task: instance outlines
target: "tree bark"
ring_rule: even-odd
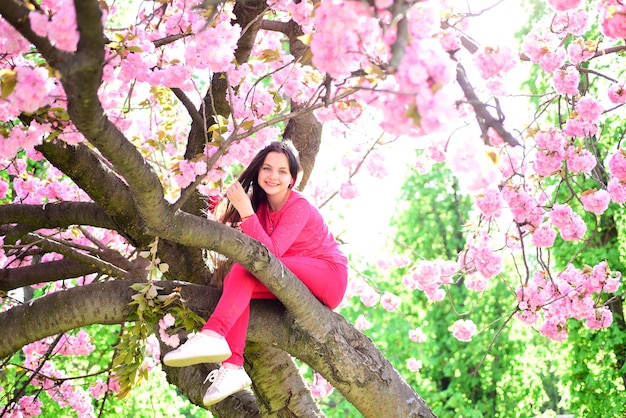
[[[254,350],[260,345],[283,350],[305,362],[321,374],[336,388],[366,417],[394,416],[411,417],[434,417],[425,403],[410,387],[365,335],[355,330],[342,316],[331,311],[320,304],[304,321],[298,320],[275,301],[261,301],[252,305],[251,319],[248,337]],[[8,357],[28,343],[53,335],[91,324],[118,324],[126,321],[131,312],[129,303],[134,292],[129,286],[139,281],[117,280],[77,287],[51,294],[0,314],[0,321],[3,325],[5,338],[0,339],[0,358]],[[218,292],[206,287],[170,281],[156,283],[164,288],[163,293],[168,294],[176,287],[182,287],[181,293],[188,307],[205,318],[215,305],[219,296]],[[169,369],[170,378],[194,403],[201,405],[202,391],[198,392],[198,380],[207,371],[202,369],[197,378],[190,379],[187,373],[197,373],[183,370],[183,377],[171,375],[173,371]],[[259,356],[258,351],[253,351],[252,356]],[[253,377],[257,371],[251,370]]]

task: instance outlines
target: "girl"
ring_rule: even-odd
[[[243,233],[261,242],[291,271],[299,278],[320,301],[331,309],[337,307],[343,298],[347,284],[347,260],[341,252],[318,210],[293,188],[301,166],[295,152],[284,142],[272,142],[256,155],[249,166],[226,192],[228,203],[222,222],[239,225]],[[164,364],[174,367],[182,367],[205,362],[222,362],[221,367],[211,372],[208,377],[212,383],[202,400],[207,407],[251,385],[250,379],[243,367],[243,355],[249,318],[251,299],[272,299],[276,298],[263,284],[239,264],[235,264],[224,280],[223,293],[214,311],[200,332],[195,334],[177,349],[169,352],[163,358]]]

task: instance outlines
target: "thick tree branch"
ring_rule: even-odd
[[[94,203],[88,202],[54,202],[42,205],[13,204],[0,206],[0,225],[15,223],[27,224],[33,227],[33,230],[44,228],[65,228],[71,225],[88,225],[110,229],[116,229],[117,225],[102,209],[102,208]]]
[[[283,311],[275,301],[262,301],[252,304],[252,313],[248,337],[250,341],[280,348],[308,363],[319,372],[367,417],[393,416],[404,417],[435,417],[423,401],[402,378],[382,355],[369,338],[355,329],[341,316],[320,305],[309,314],[304,322]],[[121,280],[97,283],[50,294],[25,305],[0,313],[0,322],[6,330],[5,338],[0,339],[0,359],[12,354],[28,343],[53,335],[91,324],[118,324],[126,321],[131,312],[128,304],[134,292],[129,286],[138,281]],[[219,296],[217,292],[205,287],[169,281],[155,283],[163,288],[162,294],[170,294],[178,286],[188,308],[205,317],[216,303]],[[186,388],[183,382],[179,387]],[[382,398],[381,393],[389,395]]]
[[[265,344],[251,343],[246,346],[246,360],[250,361],[252,365],[259,364],[264,367],[248,367],[248,373],[253,381],[258,404],[264,416],[279,417],[320,417],[324,416],[319,409],[292,358],[285,352]]]
[[[79,277],[99,272],[97,268],[76,261],[71,259],[63,259],[44,263],[34,264],[28,266],[16,268],[7,268],[0,270],[0,293],[9,291],[23,287],[43,283]]]

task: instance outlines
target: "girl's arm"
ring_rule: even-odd
[[[309,221],[310,215],[310,204],[304,199],[297,199],[293,203],[288,202],[284,208],[279,221],[272,233],[271,237],[266,233],[256,215],[247,218],[241,225],[242,231],[247,235],[263,243],[275,256],[280,257],[291,247]]]

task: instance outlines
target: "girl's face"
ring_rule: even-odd
[[[272,200],[286,196],[289,190],[289,186],[294,180],[290,173],[288,159],[285,154],[278,152],[270,152],[267,155],[259,171],[257,180],[260,187],[267,193],[268,197]]]

